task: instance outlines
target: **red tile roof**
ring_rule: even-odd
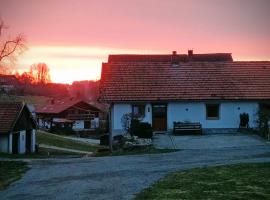
[[[100,88],[100,100],[106,102],[141,101],[172,101],[195,100],[270,100],[270,62],[216,62],[180,62],[178,66],[172,66],[171,62],[122,62],[113,62],[103,63],[102,70]]]
[[[91,105],[84,101],[80,99],[72,98],[67,98],[63,99],[56,99],[52,100],[49,102],[44,106],[40,106],[36,108],[36,113],[56,114],[60,113],[77,104],[83,102],[86,106],[87,104],[87,108],[92,110],[95,111],[100,111],[98,108],[92,105]]]
[[[0,74],[0,86],[3,85],[14,85],[14,86],[19,84],[19,82],[15,75],[8,75]]]
[[[24,106],[24,104],[20,102],[0,102],[0,134],[5,134],[10,132],[15,124]]]
[[[197,62],[206,62],[204,61],[211,62],[223,61],[224,62],[233,61],[232,57],[230,53],[213,53],[211,54],[192,54],[192,56],[189,56],[185,54],[179,54],[171,55],[173,54],[155,55],[143,55],[137,54],[109,55],[108,61],[109,63],[116,62],[171,62],[173,58],[176,62],[186,62],[190,61]]]

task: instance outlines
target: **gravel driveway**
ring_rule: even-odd
[[[30,162],[31,168],[23,177],[22,179],[12,184],[7,190],[0,192],[1,199],[69,199],[132,199],[136,193],[150,185],[168,173],[173,171],[187,169],[196,167],[248,162],[270,162],[270,144],[258,139],[256,144],[252,142],[248,145],[238,147],[234,146],[216,148],[186,149],[177,152],[165,154],[140,155],[134,156],[103,157],[97,158],[91,157],[67,159],[43,160],[34,160]],[[255,139],[251,136],[251,140]]]

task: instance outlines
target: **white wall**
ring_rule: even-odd
[[[9,151],[9,135],[0,135],[0,152],[3,152],[8,153]]]
[[[19,144],[18,153],[21,154],[22,154],[26,152],[26,131],[24,130],[25,131],[20,131],[19,136]]]
[[[203,128],[238,128],[239,126],[240,119],[239,115],[244,112],[248,113],[250,119],[249,123],[250,127],[256,127],[256,123],[255,121],[256,117],[256,113],[258,109],[258,103],[254,102],[220,102],[220,118],[217,120],[206,120],[206,108],[205,103],[201,102],[180,102],[178,103],[168,103],[168,108],[167,112],[168,116],[168,128],[173,130],[173,121],[181,121],[200,122]]]
[[[73,130],[80,130],[84,129],[84,120],[76,120],[73,125]]]
[[[123,133],[123,129],[121,121],[121,119],[124,114],[131,113],[132,111],[132,104],[114,104],[112,108],[112,129],[113,135],[121,134]],[[145,114],[144,118],[141,119],[141,121],[150,123],[151,125],[152,123],[152,107],[150,103],[146,103],[148,104],[145,104]]]
[[[206,119],[206,102],[177,102],[173,103],[168,103],[167,108],[167,125],[168,129],[173,129],[173,121],[181,121],[200,122],[203,128],[238,128],[239,126],[240,119],[239,115],[244,112],[249,114],[250,121],[249,122],[250,127],[256,127],[256,115],[258,108],[258,103],[254,102],[220,102],[220,118],[217,120],[212,120]],[[132,112],[132,104],[114,104],[112,108],[112,129],[113,135],[115,135],[123,133],[123,127],[122,129],[121,119],[124,114]],[[141,121],[152,124],[152,105],[148,102],[145,107],[145,116]]]
[[[149,103],[147,103],[145,107],[145,115],[143,119],[141,120],[144,122],[150,123],[152,126],[152,105]]]
[[[35,152],[36,137],[36,131],[34,128],[31,133],[31,152]]]
[[[13,136],[11,132],[9,135],[9,153],[12,153],[12,148],[13,140]]]
[[[112,131],[113,135],[115,135],[123,133],[123,129],[121,121],[121,119],[124,114],[131,113],[132,111],[132,109],[131,104],[114,104],[112,108]]]
[[[91,121],[91,128],[95,129],[99,127],[99,119],[100,118],[96,117],[92,120]]]
[[[51,127],[51,123],[45,120],[39,119],[38,122],[38,126],[44,128],[46,128],[50,129]]]

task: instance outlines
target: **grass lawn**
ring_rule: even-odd
[[[70,139],[64,138],[60,136],[49,133],[42,131],[37,131],[36,138],[37,139],[36,143],[38,144],[42,144],[60,147],[62,148],[66,148],[84,151],[94,152],[99,148],[98,145],[92,145],[77,141],[72,140]]]
[[[9,161],[0,161],[0,190],[2,190],[8,186],[11,183],[21,178],[22,174],[26,172],[28,168],[25,162]]]
[[[233,165],[214,167],[200,168],[184,171],[173,173],[164,178],[143,191],[136,196],[136,200],[147,199],[186,199],[193,200],[206,199],[213,200],[217,199],[220,200],[241,199],[245,200],[250,199],[255,200],[270,199],[270,163],[264,163],[260,164],[243,164]]]
[[[149,147],[137,148],[126,150],[118,150],[111,152],[98,152],[94,155],[98,157],[103,156],[113,156],[130,155],[148,154],[169,153],[170,152],[175,152],[175,150],[169,149],[157,149],[151,146]]]

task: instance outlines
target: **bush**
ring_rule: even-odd
[[[261,135],[269,140],[270,138],[269,122],[270,120],[270,109],[268,108],[264,108],[266,107],[261,106],[258,112],[258,124],[259,130]]]
[[[132,119],[132,113],[127,113],[123,115],[121,119],[121,123],[124,131],[126,135],[127,133],[128,135],[128,133],[132,135],[131,131],[130,130],[131,123]]]
[[[71,135],[75,134],[75,133],[71,127],[65,127],[53,126],[50,128],[50,132],[53,133],[58,134],[62,135],[60,134],[67,135]]]
[[[240,127],[244,127],[248,128],[249,126],[249,114],[247,113],[244,113],[240,114]]]
[[[140,138],[152,138],[153,134],[153,133],[152,129],[151,124],[145,122],[141,122],[137,119],[133,119],[131,122],[130,133],[132,135],[138,136]]]
[[[107,134],[105,135],[100,136],[100,145],[103,145],[108,146],[109,144],[109,135]]]

